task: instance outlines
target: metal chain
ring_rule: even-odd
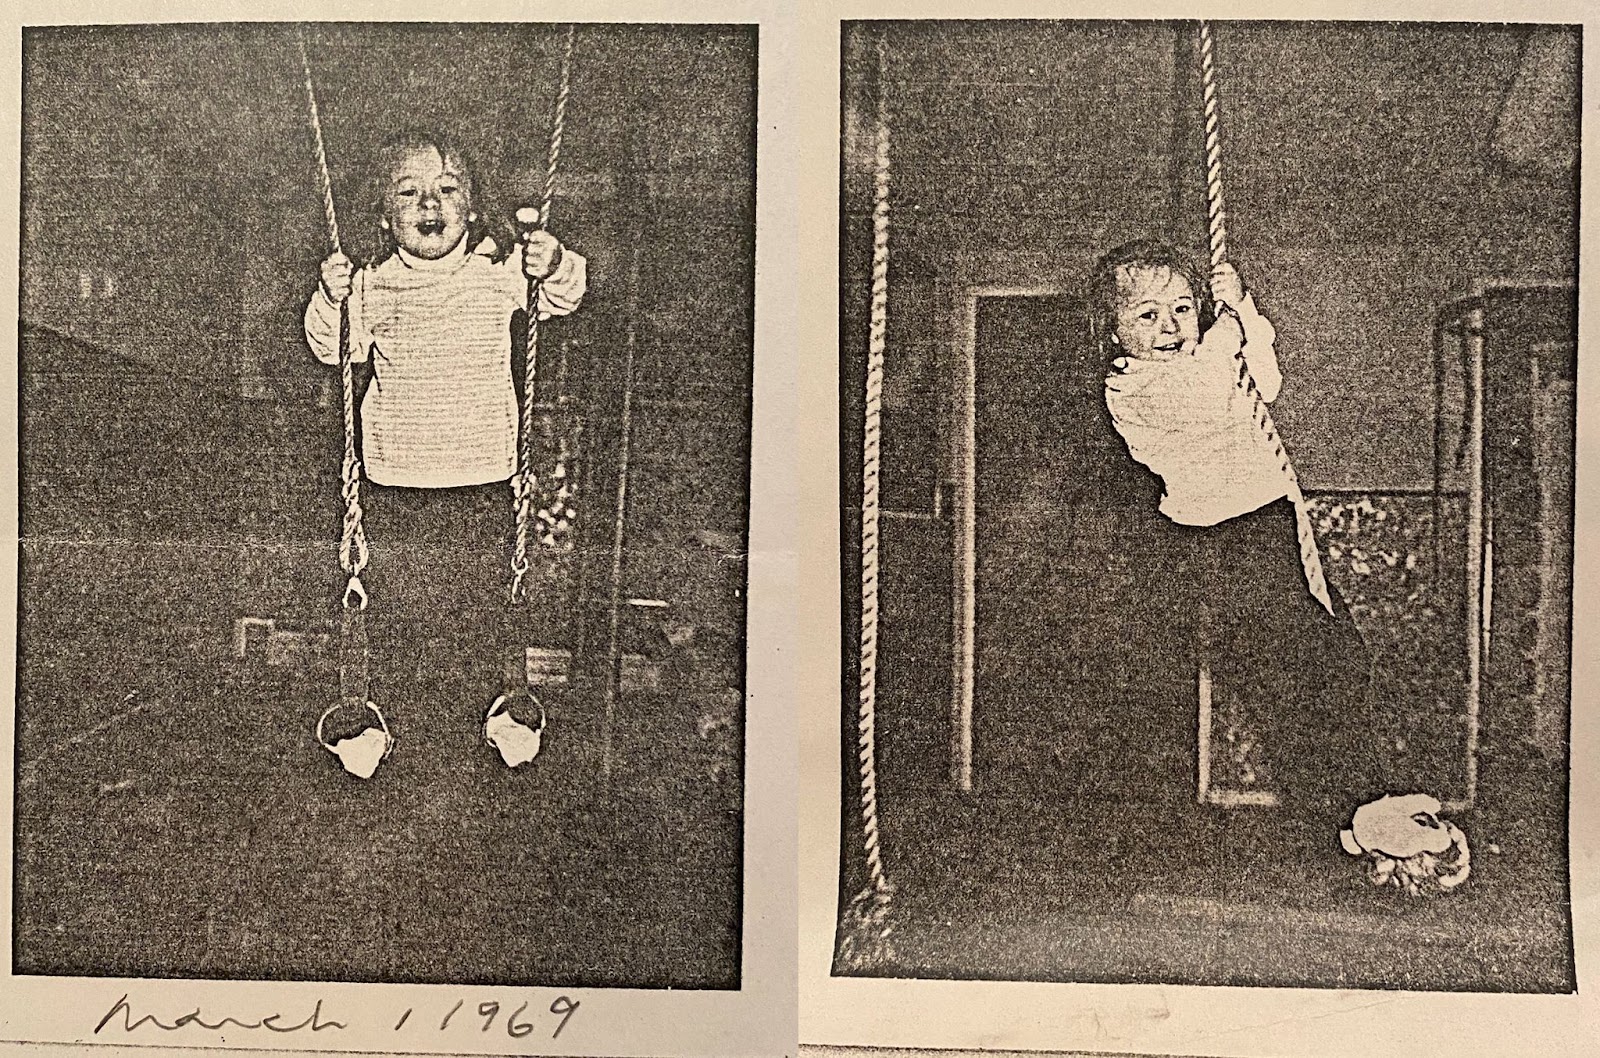
[[[1334,609],[1322,564],[1309,509],[1292,462],[1276,429],[1270,411],[1251,374],[1242,349],[1237,357],[1238,383],[1252,400],[1252,417],[1278,461],[1288,485],[1288,495],[1295,507],[1297,536],[1302,566],[1309,591],[1331,615]],[[1213,270],[1227,261],[1226,215],[1222,182],[1219,105],[1213,54],[1213,39],[1209,21],[1200,20],[1199,33],[1205,132],[1206,170],[1210,255]]]
[[[515,520],[515,539],[512,563],[511,602],[516,603],[525,598],[527,573],[532,569],[527,546],[537,483],[534,442],[539,330],[538,305],[542,281],[530,280],[528,286],[526,351],[524,369],[523,399],[519,419],[518,468],[512,479]],[[576,26],[569,24],[566,31],[543,188],[536,228],[541,231],[548,230],[559,168],[567,107],[571,86],[571,70]]]

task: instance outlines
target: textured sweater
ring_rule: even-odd
[[[1253,402],[1237,381],[1236,354],[1242,351],[1264,400],[1275,400],[1282,382],[1274,347],[1276,335],[1271,323],[1257,311],[1253,297],[1247,294],[1234,317],[1226,313],[1204,334],[1192,354],[1164,362],[1127,359],[1105,379],[1106,402],[1115,426],[1133,458],[1161,477],[1165,490],[1159,509],[1176,524],[1210,526],[1256,510],[1289,494],[1287,478],[1264,433],[1252,416]]]
[[[511,318],[527,301],[528,284],[516,253],[504,262],[492,262],[493,243],[486,240],[471,253],[464,242],[440,260],[428,261],[400,252],[357,272],[349,302],[352,361],[372,363],[372,381],[360,406],[365,474],[374,483],[428,489],[482,484],[507,480],[515,470],[518,412],[512,372]],[[580,255],[565,249],[558,270],[539,286],[538,318],[569,313],[579,304],[586,290],[586,262]],[[305,310],[305,335],[311,351],[322,363],[338,363],[339,307],[318,289]]]

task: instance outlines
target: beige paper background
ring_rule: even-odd
[[[546,3],[252,4],[26,4],[7,18],[4,202],[17,203],[19,25],[103,21],[448,19],[463,20],[760,21],[760,54],[755,424],[753,444],[743,992],[709,994],[587,990],[571,993],[586,1004],[555,1047],[529,1036],[516,1054],[793,1054],[798,973],[801,1038],[817,1044],[1145,1053],[1257,1055],[1344,1055],[1403,1048],[1408,1054],[1583,1054],[1600,1034],[1600,1008],[1593,996],[1600,943],[1599,668],[1600,506],[1594,469],[1600,462],[1600,385],[1593,363],[1595,217],[1583,212],[1585,271],[1581,290],[1573,801],[1574,920],[1581,996],[1424,995],[1296,990],[877,981],[830,978],[839,831],[839,604],[837,486],[838,19],[872,17],[1327,17],[1587,21],[1583,192],[1586,203],[1595,196],[1598,13],[1592,4],[1293,4],[1121,4],[816,0]],[[321,996],[330,1015],[365,1017],[380,1030],[322,1041],[346,1050],[401,1054],[388,1028],[404,1007],[496,998],[490,988],[11,978],[9,929],[0,938],[0,1054],[24,1050],[15,1040],[59,1041],[29,1053],[164,1053],[174,1046],[304,1049],[304,1039],[210,1038],[201,1031],[141,1048],[73,1047],[124,990],[169,1007],[300,1012]],[[0,225],[1,304],[15,316],[18,225]],[[11,767],[0,767],[0,858],[10,864]],[[508,1043],[451,1034],[430,1053],[490,1053]],[[14,464],[7,464],[3,530],[15,555]],[[17,444],[12,389],[6,387],[5,446]],[[11,760],[11,712],[0,723],[0,758]],[[0,592],[15,600],[15,565],[7,561]],[[0,905],[10,912],[9,867],[0,871]],[[1,633],[14,643],[13,605],[7,604]],[[8,662],[0,693],[15,694]],[[2,340],[14,366],[15,331]],[[796,818],[801,858],[796,892]]]
[[[0,719],[0,900],[8,926],[0,936],[0,1053],[214,1053],[224,1048],[292,1052],[314,1047],[361,1053],[491,1053],[587,1055],[775,1055],[792,1053],[795,1039],[796,703],[786,672],[794,652],[790,601],[796,588],[789,514],[794,508],[793,403],[787,399],[798,371],[793,356],[771,355],[791,344],[798,311],[777,277],[794,270],[791,245],[763,237],[757,246],[758,295],[754,403],[763,426],[753,441],[747,743],[742,988],[739,992],[272,983],[11,977],[11,915],[13,709],[7,704]],[[20,184],[20,27],[26,25],[138,22],[280,21],[469,21],[762,22],[758,69],[764,85],[791,79],[796,56],[783,46],[783,11],[778,3],[696,2],[432,3],[49,3],[29,1],[7,10],[4,42],[6,147],[0,199],[16,207]],[[212,1032],[191,1025],[173,1034],[146,1029],[116,1039],[127,1046],[83,1045],[98,1022],[125,992],[140,1013],[157,1013],[169,1021],[200,1006],[212,1022],[229,1013],[252,1022],[281,1008],[283,1025],[298,1024],[321,998],[325,1017],[351,1023],[348,1030],[322,1033]],[[795,168],[783,138],[764,135],[783,121],[784,96],[764,89],[759,94],[758,226],[761,231],[794,231]],[[507,1038],[501,1021],[488,1035],[468,1016],[481,1001],[499,1001],[507,1013],[526,998],[537,1016],[561,993],[583,1004],[556,1041],[542,1029],[518,1041]],[[0,695],[15,701],[16,497],[15,462],[7,457],[3,530],[9,555],[3,566],[5,663]],[[8,209],[11,220],[0,226],[0,295],[7,320],[17,317],[19,215]],[[16,453],[15,387],[6,383],[3,447]],[[3,341],[10,378],[15,378],[17,331],[8,324]],[[432,1029],[458,999],[467,1001],[446,1034]],[[418,1009],[403,1033],[393,1027],[408,1006]]]
[[[806,18],[798,46],[818,60],[804,65],[804,99],[838,99],[838,19],[954,17],[1107,18],[1253,18],[1585,22],[1579,370],[1571,860],[1579,996],[1553,996],[1203,987],[882,980],[829,977],[837,902],[840,774],[839,719],[838,518],[821,503],[806,509],[802,552],[804,647],[798,674],[801,701],[825,703],[802,714],[801,1039],[817,1058],[856,1058],[892,1047],[980,1050],[1251,1056],[1448,1055],[1587,1055],[1600,1048],[1600,766],[1600,481],[1600,431],[1600,352],[1594,342],[1598,229],[1595,214],[1600,55],[1600,6],[1574,3],[1064,3],[923,0],[919,2],[839,2]],[[818,311],[807,318],[808,353],[836,341],[836,250],[817,248],[816,267],[803,277],[805,300]],[[836,118],[808,106],[799,130],[806,156],[823,158],[834,175],[839,162]],[[825,429],[837,431],[837,404],[820,361],[802,392],[820,446]],[[809,218],[836,214],[837,185],[818,174],[806,180],[803,214]],[[812,466],[805,477],[808,493],[838,488],[829,468]],[[1292,90],[1293,70],[1284,70],[1285,90]],[[896,1058],[925,1058],[924,1050]]]

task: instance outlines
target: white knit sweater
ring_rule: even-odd
[[[1270,322],[1258,312],[1253,297],[1247,294],[1237,309],[1238,323],[1223,314],[1187,357],[1161,362],[1127,359],[1105,379],[1107,408],[1132,457],[1161,477],[1165,487],[1159,510],[1176,524],[1210,526],[1256,510],[1288,494],[1288,480],[1265,434],[1252,417],[1252,402],[1237,381],[1236,355],[1241,349],[1264,400],[1274,401],[1283,383],[1274,348],[1276,334]]]
[[[528,285],[516,253],[503,262],[492,262],[493,243],[487,240],[469,254],[465,241],[440,260],[428,261],[400,252],[357,273],[349,303],[353,362],[373,361],[373,378],[361,406],[364,467],[369,480],[380,484],[434,489],[506,481],[515,470],[518,411],[512,374],[511,317],[526,304]],[[539,288],[539,318],[572,312],[586,291],[586,261],[577,253],[564,249],[560,266]],[[319,289],[305,309],[305,334],[310,349],[321,362],[338,362],[339,307]]]

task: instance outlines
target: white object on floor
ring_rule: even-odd
[[[367,701],[365,706],[377,720],[378,726],[367,728],[355,735],[331,744],[325,740],[324,731],[325,721],[345,703],[336,703],[323,713],[317,724],[317,740],[326,749],[337,757],[347,772],[363,780],[370,779],[384,759],[392,752],[394,741],[382,713],[373,702]]]
[[[1466,834],[1454,823],[1440,818],[1441,805],[1437,798],[1422,793],[1387,795],[1356,808],[1350,826],[1340,831],[1341,846],[1352,856],[1363,857],[1368,877],[1375,885],[1394,885],[1414,896],[1431,895],[1452,889],[1465,882],[1470,874],[1471,854]]]
[[[485,722],[485,740],[498,750],[507,767],[516,768],[533,760],[541,751],[542,737],[546,719],[541,705],[537,727],[530,727],[515,719],[507,710],[507,695],[502,694],[490,705]],[[538,706],[538,700],[529,695],[530,699]]]

